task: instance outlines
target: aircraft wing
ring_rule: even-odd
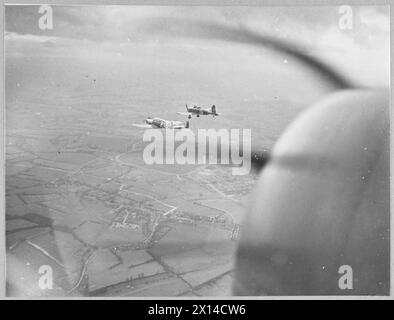
[[[177,114],[182,115],[187,115],[185,116],[191,115],[193,114],[186,112],[177,112]]]
[[[131,124],[135,127],[142,128],[153,128],[153,126],[148,124]]]

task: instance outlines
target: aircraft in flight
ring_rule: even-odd
[[[133,124],[133,126],[141,128],[157,128],[176,129],[180,129],[189,128],[189,121],[185,121],[187,122],[185,123],[181,121],[171,121],[162,119],[157,117],[153,118],[147,117],[149,118],[145,119],[145,124]]]
[[[214,105],[213,104],[211,108],[208,108],[204,109],[195,105],[194,106],[189,108],[187,104],[186,103],[186,108],[187,112],[177,112],[178,114],[183,115],[187,115],[190,120],[192,116],[192,115],[196,115],[198,117],[201,115],[211,115],[214,117],[220,115],[220,114],[216,112],[216,106]]]

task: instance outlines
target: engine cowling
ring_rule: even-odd
[[[274,148],[270,162],[262,172],[243,226],[237,256],[234,295],[318,295],[344,294],[357,295],[389,294],[390,277],[390,246],[389,229],[390,225],[389,162],[389,93],[383,90],[348,90],[331,95],[306,111],[287,129]],[[340,288],[339,283],[341,276],[340,267],[351,266],[353,285],[351,290]]]

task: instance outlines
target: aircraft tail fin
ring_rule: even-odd
[[[186,103],[186,109],[188,112],[188,105]]]

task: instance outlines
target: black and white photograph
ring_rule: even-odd
[[[78,5],[56,4],[4,4],[4,136],[5,296],[12,298],[172,298],[297,297],[390,296],[390,7],[386,5],[235,5],[107,5],[82,3]]]

